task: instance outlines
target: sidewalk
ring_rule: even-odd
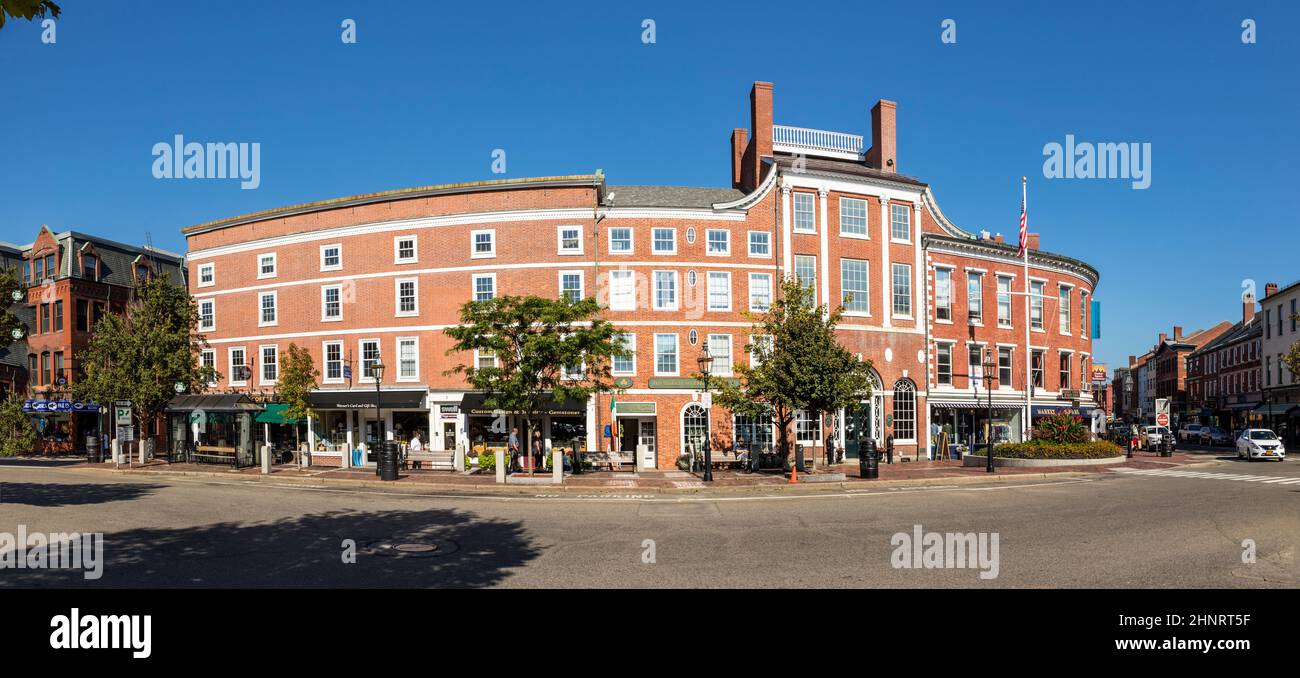
[[[964,467],[957,460],[880,463],[878,480],[861,480],[858,464],[820,465],[815,473],[799,474],[800,482],[793,485],[785,475],[776,472],[748,473],[732,470],[714,471],[714,482],[704,483],[699,475],[676,470],[666,471],[618,472],[596,471],[578,475],[566,474],[562,485],[536,484],[497,484],[493,475],[417,470],[402,470],[398,481],[381,481],[373,469],[312,467],[305,470],[289,464],[273,467],[270,475],[262,475],[260,467],[237,469],[203,464],[151,462],[143,466],[113,468],[110,464],[89,464],[84,462],[60,468],[93,470],[125,475],[161,475],[216,478],[251,482],[264,481],[319,486],[363,487],[422,493],[433,491],[484,492],[511,494],[595,493],[651,493],[752,492],[756,493],[791,492],[807,493],[852,490],[857,491],[902,487],[947,486],[964,484],[1011,483],[1041,480],[1061,480],[1099,475],[1117,468],[1153,469],[1216,463],[1212,458],[1179,454],[1164,459],[1155,454],[1135,453],[1134,458],[1121,463],[1097,466],[1019,467],[998,468],[991,475],[982,467]],[[536,479],[550,478],[550,473],[538,473]]]

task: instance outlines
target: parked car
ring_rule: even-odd
[[[1200,432],[1204,427],[1200,424],[1190,424],[1178,430],[1178,438],[1180,442],[1189,443],[1194,443],[1199,441]]]
[[[1280,461],[1285,461],[1285,449],[1283,444],[1273,431],[1266,429],[1245,429],[1237,440],[1237,456],[1251,462],[1256,459],[1276,459]]]
[[[1227,446],[1232,444],[1232,438],[1230,434],[1219,427],[1211,426],[1201,428],[1199,441],[1201,445],[1215,446],[1222,445]]]

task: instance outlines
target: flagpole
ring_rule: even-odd
[[[1024,419],[1022,423],[1022,441],[1027,440],[1031,425],[1031,393],[1033,388],[1032,371],[1032,350],[1030,344],[1030,323],[1032,299],[1029,275],[1029,258],[1027,216],[1027,177],[1022,176],[1022,217],[1025,221],[1024,238],[1026,242],[1021,243],[1024,254],[1023,263],[1023,270],[1026,300],[1024,329],[1025,341],[1026,378],[1025,389],[1025,406]]]

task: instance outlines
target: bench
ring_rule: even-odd
[[[424,451],[416,452],[408,451],[404,464],[408,464],[413,468],[421,468],[423,464],[427,464],[431,465],[435,460],[435,454],[431,451]]]
[[[238,456],[235,448],[229,448],[199,447],[192,452],[191,458],[194,463],[203,463],[226,464],[230,465],[234,467],[238,467]]]
[[[636,461],[633,453],[623,453],[587,452],[582,454],[584,461],[591,464],[593,468],[604,466],[608,466],[610,471],[616,471],[624,464],[632,464]]]
[[[710,460],[715,467],[722,466],[727,467],[739,463],[738,455],[732,450],[722,450],[716,451],[710,450]]]

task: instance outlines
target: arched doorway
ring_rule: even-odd
[[[705,440],[707,435],[708,421],[708,410],[698,403],[689,403],[682,410],[682,430],[681,451],[682,455],[690,455],[693,449],[697,455],[702,453]]]
[[[875,440],[878,446],[883,444],[880,434],[882,430],[881,420],[884,400],[883,387],[878,373],[872,368],[871,373],[872,390],[871,396],[860,401],[857,408],[850,410],[841,410],[841,419],[843,423],[842,442],[845,459],[857,459],[865,451],[868,440]]]

